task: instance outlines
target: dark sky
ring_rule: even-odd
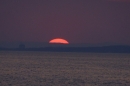
[[[103,43],[107,42],[112,43],[129,44],[130,46],[130,4],[129,0],[0,0],[0,42],[47,42],[52,39],[58,37],[59,37],[63,38],[67,40],[71,43]]]

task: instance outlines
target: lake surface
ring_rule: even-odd
[[[108,53],[85,53],[65,52],[50,52],[20,51],[0,51],[0,86],[130,86],[130,54]]]

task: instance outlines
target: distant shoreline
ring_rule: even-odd
[[[34,48],[0,48],[0,51],[43,51],[58,52],[85,52],[100,53],[130,53],[130,46],[125,46],[122,45],[118,46],[109,46],[95,47],[48,47]]]

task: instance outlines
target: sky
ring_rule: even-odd
[[[70,43],[87,43],[91,44],[102,43],[112,43],[125,44],[130,45],[130,0],[0,0],[0,42],[50,42],[48,41],[54,38],[62,38],[66,39]]]

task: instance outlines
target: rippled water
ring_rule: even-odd
[[[48,52],[20,51],[0,51],[0,86],[130,86],[130,54],[106,53],[84,53],[56,52]]]

